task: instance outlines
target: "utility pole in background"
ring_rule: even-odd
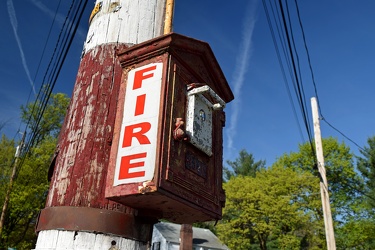
[[[314,126],[315,143],[316,149],[316,153],[318,168],[320,175],[320,186],[322,205],[324,220],[326,237],[327,247],[328,250],[335,250],[336,248],[334,232],[333,223],[331,212],[329,197],[328,188],[328,183],[326,177],[326,173],[325,169],[323,151],[321,135],[320,127],[319,114],[318,110],[317,101],[314,96],[311,100],[312,111]]]
[[[5,216],[8,208],[10,197],[10,195],[12,191],[14,182],[17,174],[19,158],[20,157],[20,153],[22,150],[24,143],[26,133],[24,133],[21,140],[20,144],[17,146],[15,155],[15,159],[13,165],[11,177],[10,177],[8,189],[6,194],[2,210],[0,220],[0,237],[1,237],[4,225],[5,220]]]
[[[90,24],[69,108],[62,127],[56,153],[56,157],[51,166],[53,174],[45,208],[41,212],[37,226],[38,238],[35,249],[141,249],[147,249],[150,238],[154,221],[150,218],[140,218],[136,210],[105,198],[105,182],[108,166],[116,116],[119,91],[122,80],[122,68],[117,57],[117,52],[159,36],[163,34],[165,10],[165,0],[140,0],[136,1],[122,0],[97,0],[94,8],[89,19]]]

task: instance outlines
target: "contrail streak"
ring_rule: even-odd
[[[17,32],[18,25],[17,21],[16,14],[13,4],[12,0],[8,0],[7,3],[7,8],[10,19],[11,25],[12,26],[15,38],[16,39],[20,54],[22,62],[22,64],[26,74],[31,86],[34,93],[35,96],[36,94],[35,87],[32,79],[30,75],[30,72],[27,65],[25,56],[23,50],[21,42]]]
[[[228,149],[230,153],[235,149],[233,145],[234,139],[236,135],[236,129],[242,100],[241,96],[241,92],[245,79],[245,75],[247,71],[250,56],[251,56],[252,41],[252,37],[256,21],[255,14],[256,7],[253,0],[248,6],[247,10],[245,14],[245,19],[243,23],[242,39],[238,55],[237,54],[236,62],[233,79],[232,80],[234,88],[233,92],[236,99],[235,100],[232,105],[232,111],[229,122],[229,127],[227,131],[227,137]]]

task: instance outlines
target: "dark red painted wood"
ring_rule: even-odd
[[[113,129],[116,113],[118,94],[121,82],[122,69],[116,55],[117,49],[124,49],[125,46],[106,45],[97,47],[84,55],[80,65],[69,109],[64,122],[58,145],[58,151],[46,207],[59,206],[68,206],[100,208],[125,212],[129,210],[127,207],[109,200],[104,197],[105,182],[113,133]]]

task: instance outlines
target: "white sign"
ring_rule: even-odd
[[[153,179],[155,169],[156,153],[157,138],[159,115],[163,63],[152,63],[129,71],[125,95],[124,108],[119,145],[117,155],[115,171],[114,186],[123,184],[149,181]]]

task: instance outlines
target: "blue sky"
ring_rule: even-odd
[[[285,85],[269,27],[261,0],[212,1],[204,0],[198,1],[176,0],[174,24],[174,31],[206,42],[210,44],[235,95],[235,100],[226,107],[227,119],[224,136],[224,160],[233,160],[237,157],[239,150],[244,149],[253,154],[256,160],[265,159],[270,166],[282,154],[298,150],[298,144],[306,142],[308,137],[296,102],[294,104],[296,108],[299,121],[298,125]],[[298,1],[300,13],[320,101],[321,111],[327,121],[362,147],[366,145],[367,138],[375,134],[374,99],[375,87],[375,1],[369,0],[356,1],[348,0],[314,1]],[[56,21],[52,28],[51,35],[38,71],[38,66],[58,2],[47,0],[3,0],[0,9],[0,29],[3,33],[0,37],[1,58],[0,63],[0,122],[7,122],[2,132],[12,139],[16,135],[19,128],[24,129],[19,120],[19,107],[34,99],[33,87],[38,91],[70,1],[62,1]],[[95,1],[90,1],[67,59],[53,92],[62,92],[71,95],[87,28],[89,16]],[[288,0],[294,32],[294,37],[299,57],[306,100],[311,124],[310,98],[315,95],[299,25],[295,12],[294,1]],[[358,154],[358,148],[323,121],[321,121],[322,137],[332,136],[351,147],[354,153]]]

